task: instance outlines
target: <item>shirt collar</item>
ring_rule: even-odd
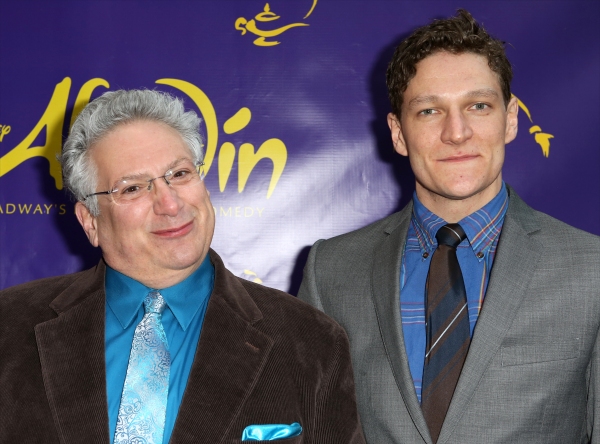
[[[480,209],[462,219],[459,223],[468,237],[461,244],[468,242],[476,255],[479,261],[483,260],[495,240],[500,234],[508,205],[508,196],[506,185],[502,182],[501,190],[493,199]],[[447,222],[427,209],[420,201],[415,192],[413,196],[413,208],[412,221],[416,234],[418,242],[423,254],[428,253],[424,257],[432,253],[438,245],[435,236],[437,230]]]
[[[171,287],[163,289],[158,289],[183,330],[185,331],[198,310],[212,292],[214,281],[214,268],[207,254],[199,268],[183,281]],[[152,289],[112,268],[107,265],[105,278],[106,300],[108,305],[115,315],[124,329],[128,327],[135,318],[146,296]]]

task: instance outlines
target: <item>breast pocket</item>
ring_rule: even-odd
[[[501,348],[501,360],[502,366],[514,366],[519,365],[576,359],[580,356],[580,349],[581,341],[578,338],[567,341],[563,340],[538,344],[516,346],[505,346]]]
[[[244,443],[253,444],[264,444],[268,443],[273,444],[299,444],[303,443],[303,434],[298,436],[289,438],[264,441],[266,440],[256,441],[243,441],[240,439],[233,440],[231,441],[227,441],[227,443],[236,444]]]

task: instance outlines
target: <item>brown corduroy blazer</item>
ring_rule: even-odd
[[[208,306],[197,349],[170,443],[240,443],[243,429],[249,425],[299,422],[303,428],[302,436],[278,441],[282,443],[364,443],[356,407],[355,392],[347,336],[338,324],[312,307],[285,293],[237,278],[226,269],[218,255],[211,250],[210,257],[215,267],[215,285]],[[105,293],[104,286],[105,266],[102,262],[94,268],[75,274],[40,280],[0,291],[0,443],[109,443],[105,367]]]

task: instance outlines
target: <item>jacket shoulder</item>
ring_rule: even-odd
[[[0,291],[0,322],[16,322],[20,319],[27,318],[34,322],[40,322],[50,317],[55,317],[56,313],[50,307],[51,302],[66,289],[81,277],[85,272],[76,273],[53,277],[45,278],[17,285]]]
[[[584,242],[589,245],[592,246],[600,247],[600,236],[581,230],[544,213],[536,211],[542,226],[543,230],[553,236],[560,238],[565,237],[566,241],[577,242]]]
[[[400,211],[399,211],[359,229],[325,240],[318,241],[319,257],[328,256],[328,252],[337,258],[346,254],[364,253],[365,251],[369,251],[378,245],[379,241],[396,230],[402,225],[409,221],[412,214],[412,201]]]
[[[28,296],[41,298],[55,296],[69,286],[84,273],[84,271],[75,273],[39,279],[10,287],[0,290],[0,300],[3,302],[9,300],[21,299]]]
[[[262,313],[263,318],[257,327],[276,338],[289,338],[286,340],[301,342],[305,341],[318,343],[320,340],[324,346],[327,342],[331,346],[339,341],[347,342],[346,333],[334,319],[305,302],[285,292],[248,281],[241,278],[237,278],[244,287]]]
[[[510,201],[507,216],[509,220],[515,221],[528,233],[538,240],[549,246],[554,245],[560,246],[565,249],[580,249],[584,248],[589,251],[594,251],[596,255],[600,253],[600,236],[578,229],[547,214],[536,210],[530,207],[511,189]]]

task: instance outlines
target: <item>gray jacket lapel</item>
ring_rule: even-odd
[[[104,334],[105,330],[104,266],[102,264],[94,269],[86,271],[82,277],[55,299],[50,306],[59,314],[58,318],[36,325],[35,332],[46,393],[58,434],[64,443],[78,443],[83,441],[91,443],[109,443],[106,391]]]
[[[539,229],[535,214],[516,194],[513,190],[509,188],[510,200],[499,243],[483,307],[475,329],[472,343],[438,441],[441,444],[448,442],[452,432],[460,420],[479,382],[488,368],[491,361],[498,351],[526,293],[532,276],[541,258],[541,245],[529,235]]]
[[[429,431],[421,410],[415,391],[408,362],[403,336],[399,304],[400,286],[400,272],[402,257],[412,213],[412,202],[400,212],[398,218],[385,229],[386,237],[374,250],[374,257],[372,271],[372,293],[380,332],[386,353],[393,371],[395,380],[413,421],[424,441],[430,443]]]

